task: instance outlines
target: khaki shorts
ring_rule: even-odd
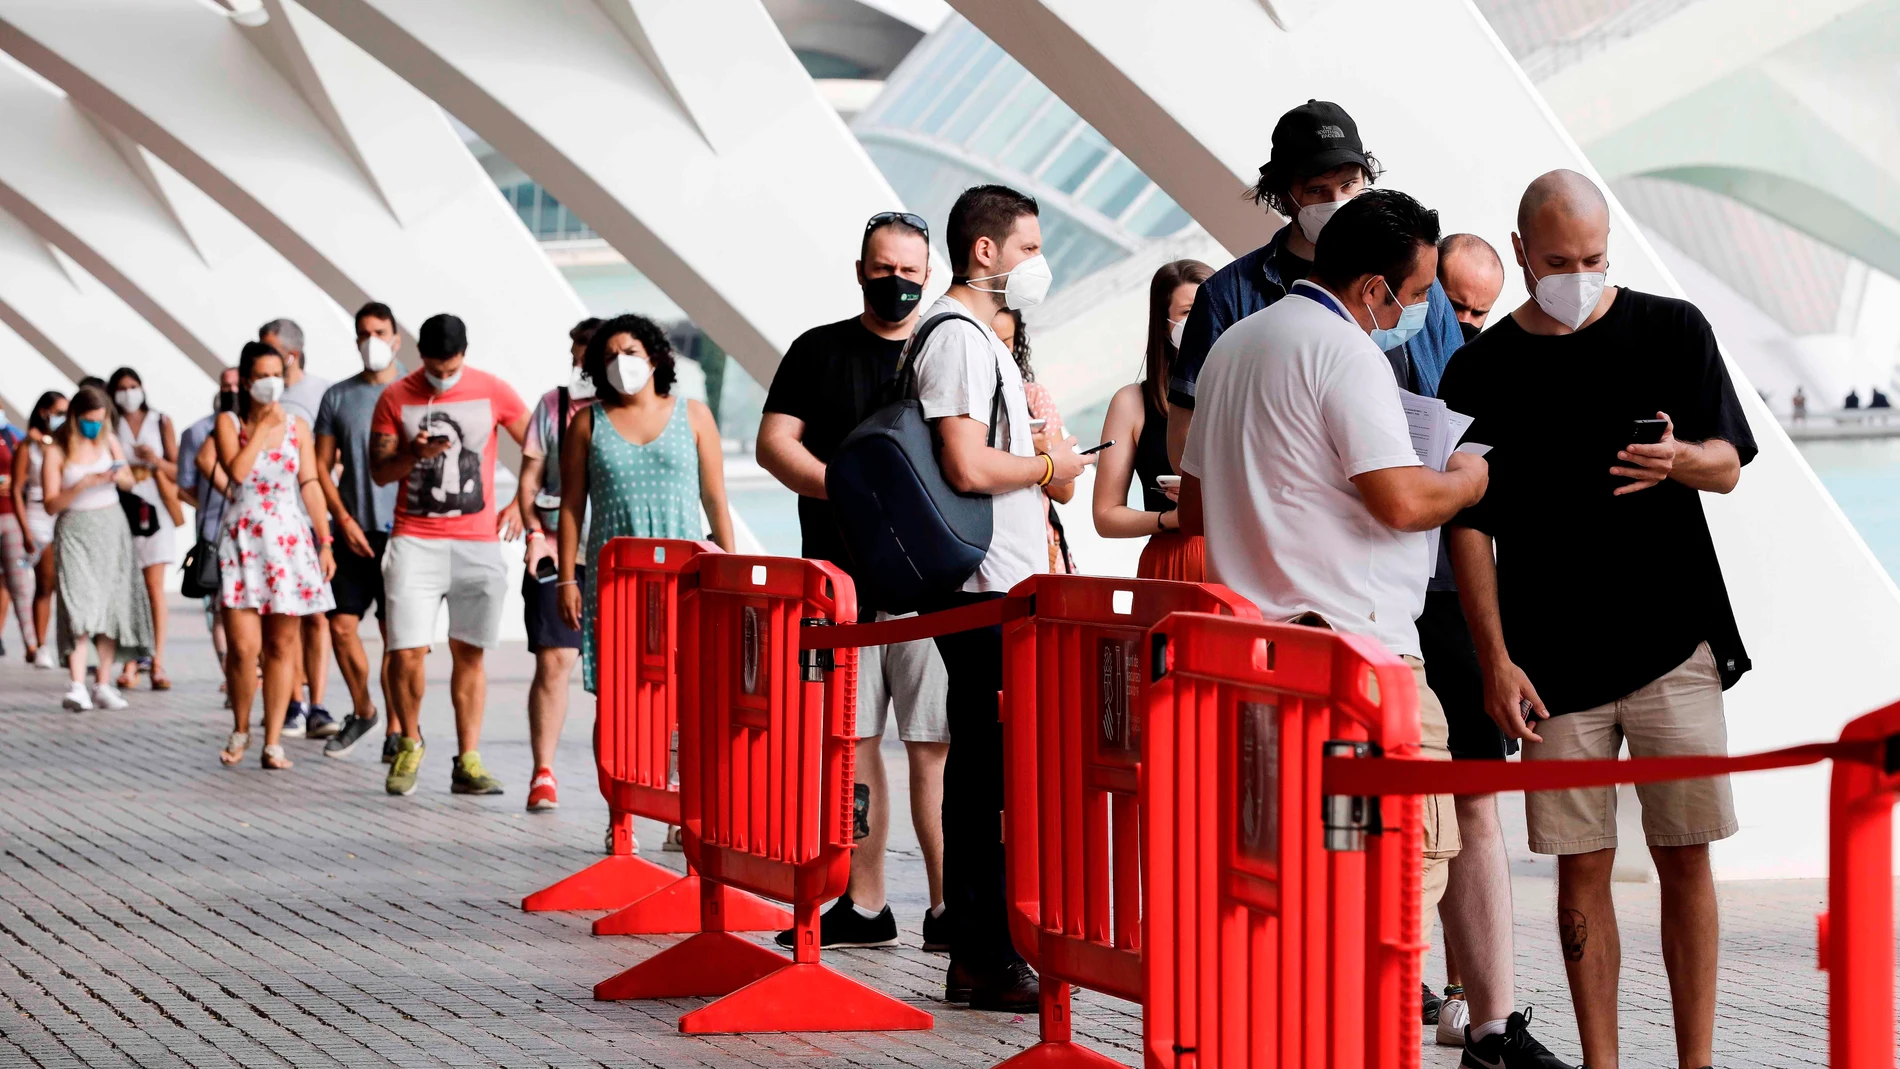
[[[879,738],[886,732],[889,707],[896,706],[899,740],[906,742],[950,742],[946,707],[947,673],[934,639],[925,639],[879,647],[863,647],[859,649],[856,726],[859,739]],[[899,618],[880,611],[875,617],[879,622]]]
[[[1449,860],[1460,852],[1461,842],[1452,795],[1434,795],[1421,798],[1421,813],[1424,836],[1424,863],[1421,871],[1422,917],[1432,917],[1448,883]],[[1419,696],[1421,752],[1426,759],[1450,761],[1448,721],[1442,704],[1427,683],[1423,660],[1405,655],[1402,660],[1412,669]]]
[[[1525,761],[1616,759],[1625,741],[1633,758],[1717,755],[1728,753],[1721,684],[1712,651],[1705,642],[1682,665],[1619,700],[1585,710],[1554,716],[1536,727],[1544,742],[1525,742]],[[1636,785],[1647,844],[1664,847],[1704,844],[1731,836],[1739,829],[1727,775],[1702,779]],[[1613,786],[1527,793],[1526,806],[1530,850],[1545,854],[1575,854],[1616,848],[1617,795]]]

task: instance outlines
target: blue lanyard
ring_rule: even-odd
[[[1302,296],[1321,304],[1333,311],[1343,319],[1357,326],[1357,322],[1348,314],[1333,295],[1318,285],[1305,279],[1301,279],[1294,282],[1288,293]]]

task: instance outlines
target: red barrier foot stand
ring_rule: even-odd
[[[702,888],[699,876],[675,877],[671,883],[593,923],[592,930],[594,935],[676,934],[698,932],[701,927]],[[793,920],[791,914],[757,897],[729,887],[720,886],[722,907],[726,931],[775,931],[791,927]]]
[[[759,979],[784,968],[790,959],[742,938],[723,931],[696,935],[594,986],[594,998],[605,1001],[616,1000],[722,996],[739,990]]]
[[[680,1019],[680,1032],[688,1034],[926,1030],[934,1027],[932,1015],[815,963],[785,963],[783,967]]]
[[[1043,1041],[999,1064],[995,1069],[1112,1069],[1124,1069],[1119,1062],[1070,1041]]]
[[[616,909],[641,899],[680,879],[677,872],[630,854],[610,856],[522,899],[522,908],[527,911]]]

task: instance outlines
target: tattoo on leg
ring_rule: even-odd
[[[1573,909],[1561,909],[1559,913],[1559,933],[1565,959],[1573,962],[1582,960],[1588,936],[1586,919],[1581,912]]]
[[[868,820],[871,797],[870,785],[865,783],[855,783],[853,791],[853,808],[854,840],[862,840],[869,837],[870,832]]]

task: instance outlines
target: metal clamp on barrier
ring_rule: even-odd
[[[800,648],[800,658],[801,680],[810,683],[821,683],[825,681],[825,673],[835,669],[835,661],[832,648]],[[832,620],[821,618],[801,618],[800,623],[801,629],[806,628],[834,626]]]
[[[1366,834],[1379,834],[1383,831],[1379,798],[1375,796],[1328,794],[1323,798],[1323,846],[1325,850],[1339,852],[1364,852]],[[1382,756],[1382,751],[1376,742],[1364,741],[1329,740],[1322,745],[1323,757],[1363,759]]]

